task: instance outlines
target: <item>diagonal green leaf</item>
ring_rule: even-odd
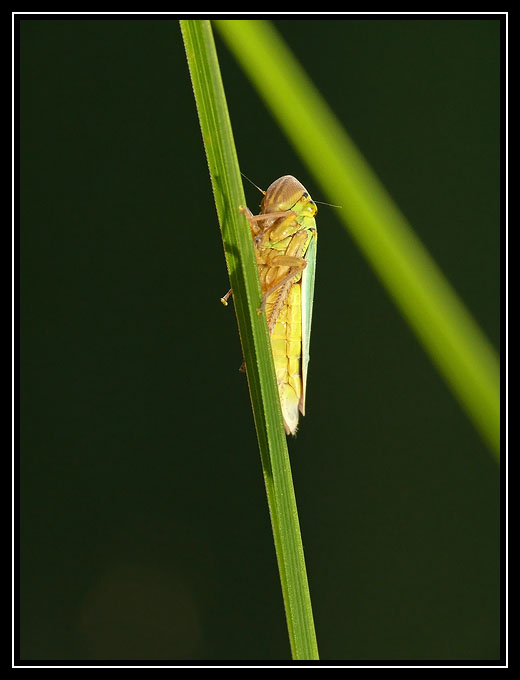
[[[500,456],[500,427],[499,362],[494,350],[347,134],[281,39],[268,21],[219,20],[215,23],[222,36],[330,201],[342,205],[341,218],[460,403],[496,457]],[[290,92],[298,92],[298,101],[305,102],[305,106],[295,106]]]

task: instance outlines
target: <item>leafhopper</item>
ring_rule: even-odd
[[[316,260],[317,232],[315,218],[317,207],[304,186],[294,176],[286,175],[273,182],[263,194],[260,214],[254,215],[246,206],[238,208],[248,218],[254,245],[262,293],[262,300],[259,312],[265,313],[270,336],[284,425],[287,434],[296,434],[300,414],[305,415],[306,388],[308,367]],[[221,300],[225,304],[233,291],[229,291]]]

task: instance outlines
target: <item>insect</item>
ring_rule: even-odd
[[[249,209],[241,206],[239,210],[246,215],[251,229],[263,297],[259,311],[265,313],[270,335],[284,425],[287,434],[296,434],[300,414],[305,415],[306,390],[316,259],[317,231],[314,217],[317,212],[317,206],[303,185],[291,175],[286,175],[273,182],[263,194],[260,215],[253,215]],[[224,305],[231,294],[231,290],[221,300]]]

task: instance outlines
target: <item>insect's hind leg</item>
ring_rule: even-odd
[[[221,303],[225,306],[227,306],[229,297],[232,295],[233,291],[231,288],[224,296],[220,298]]]

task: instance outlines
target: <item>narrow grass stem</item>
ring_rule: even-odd
[[[182,20],[181,26],[210,173],[231,284],[244,357],[263,469],[293,659],[310,660],[318,658],[318,652],[294,491],[269,338],[264,315],[259,315],[256,311],[260,304],[261,294],[250,232],[246,218],[238,212],[238,206],[246,205],[228,111],[210,22],[202,20]]]

